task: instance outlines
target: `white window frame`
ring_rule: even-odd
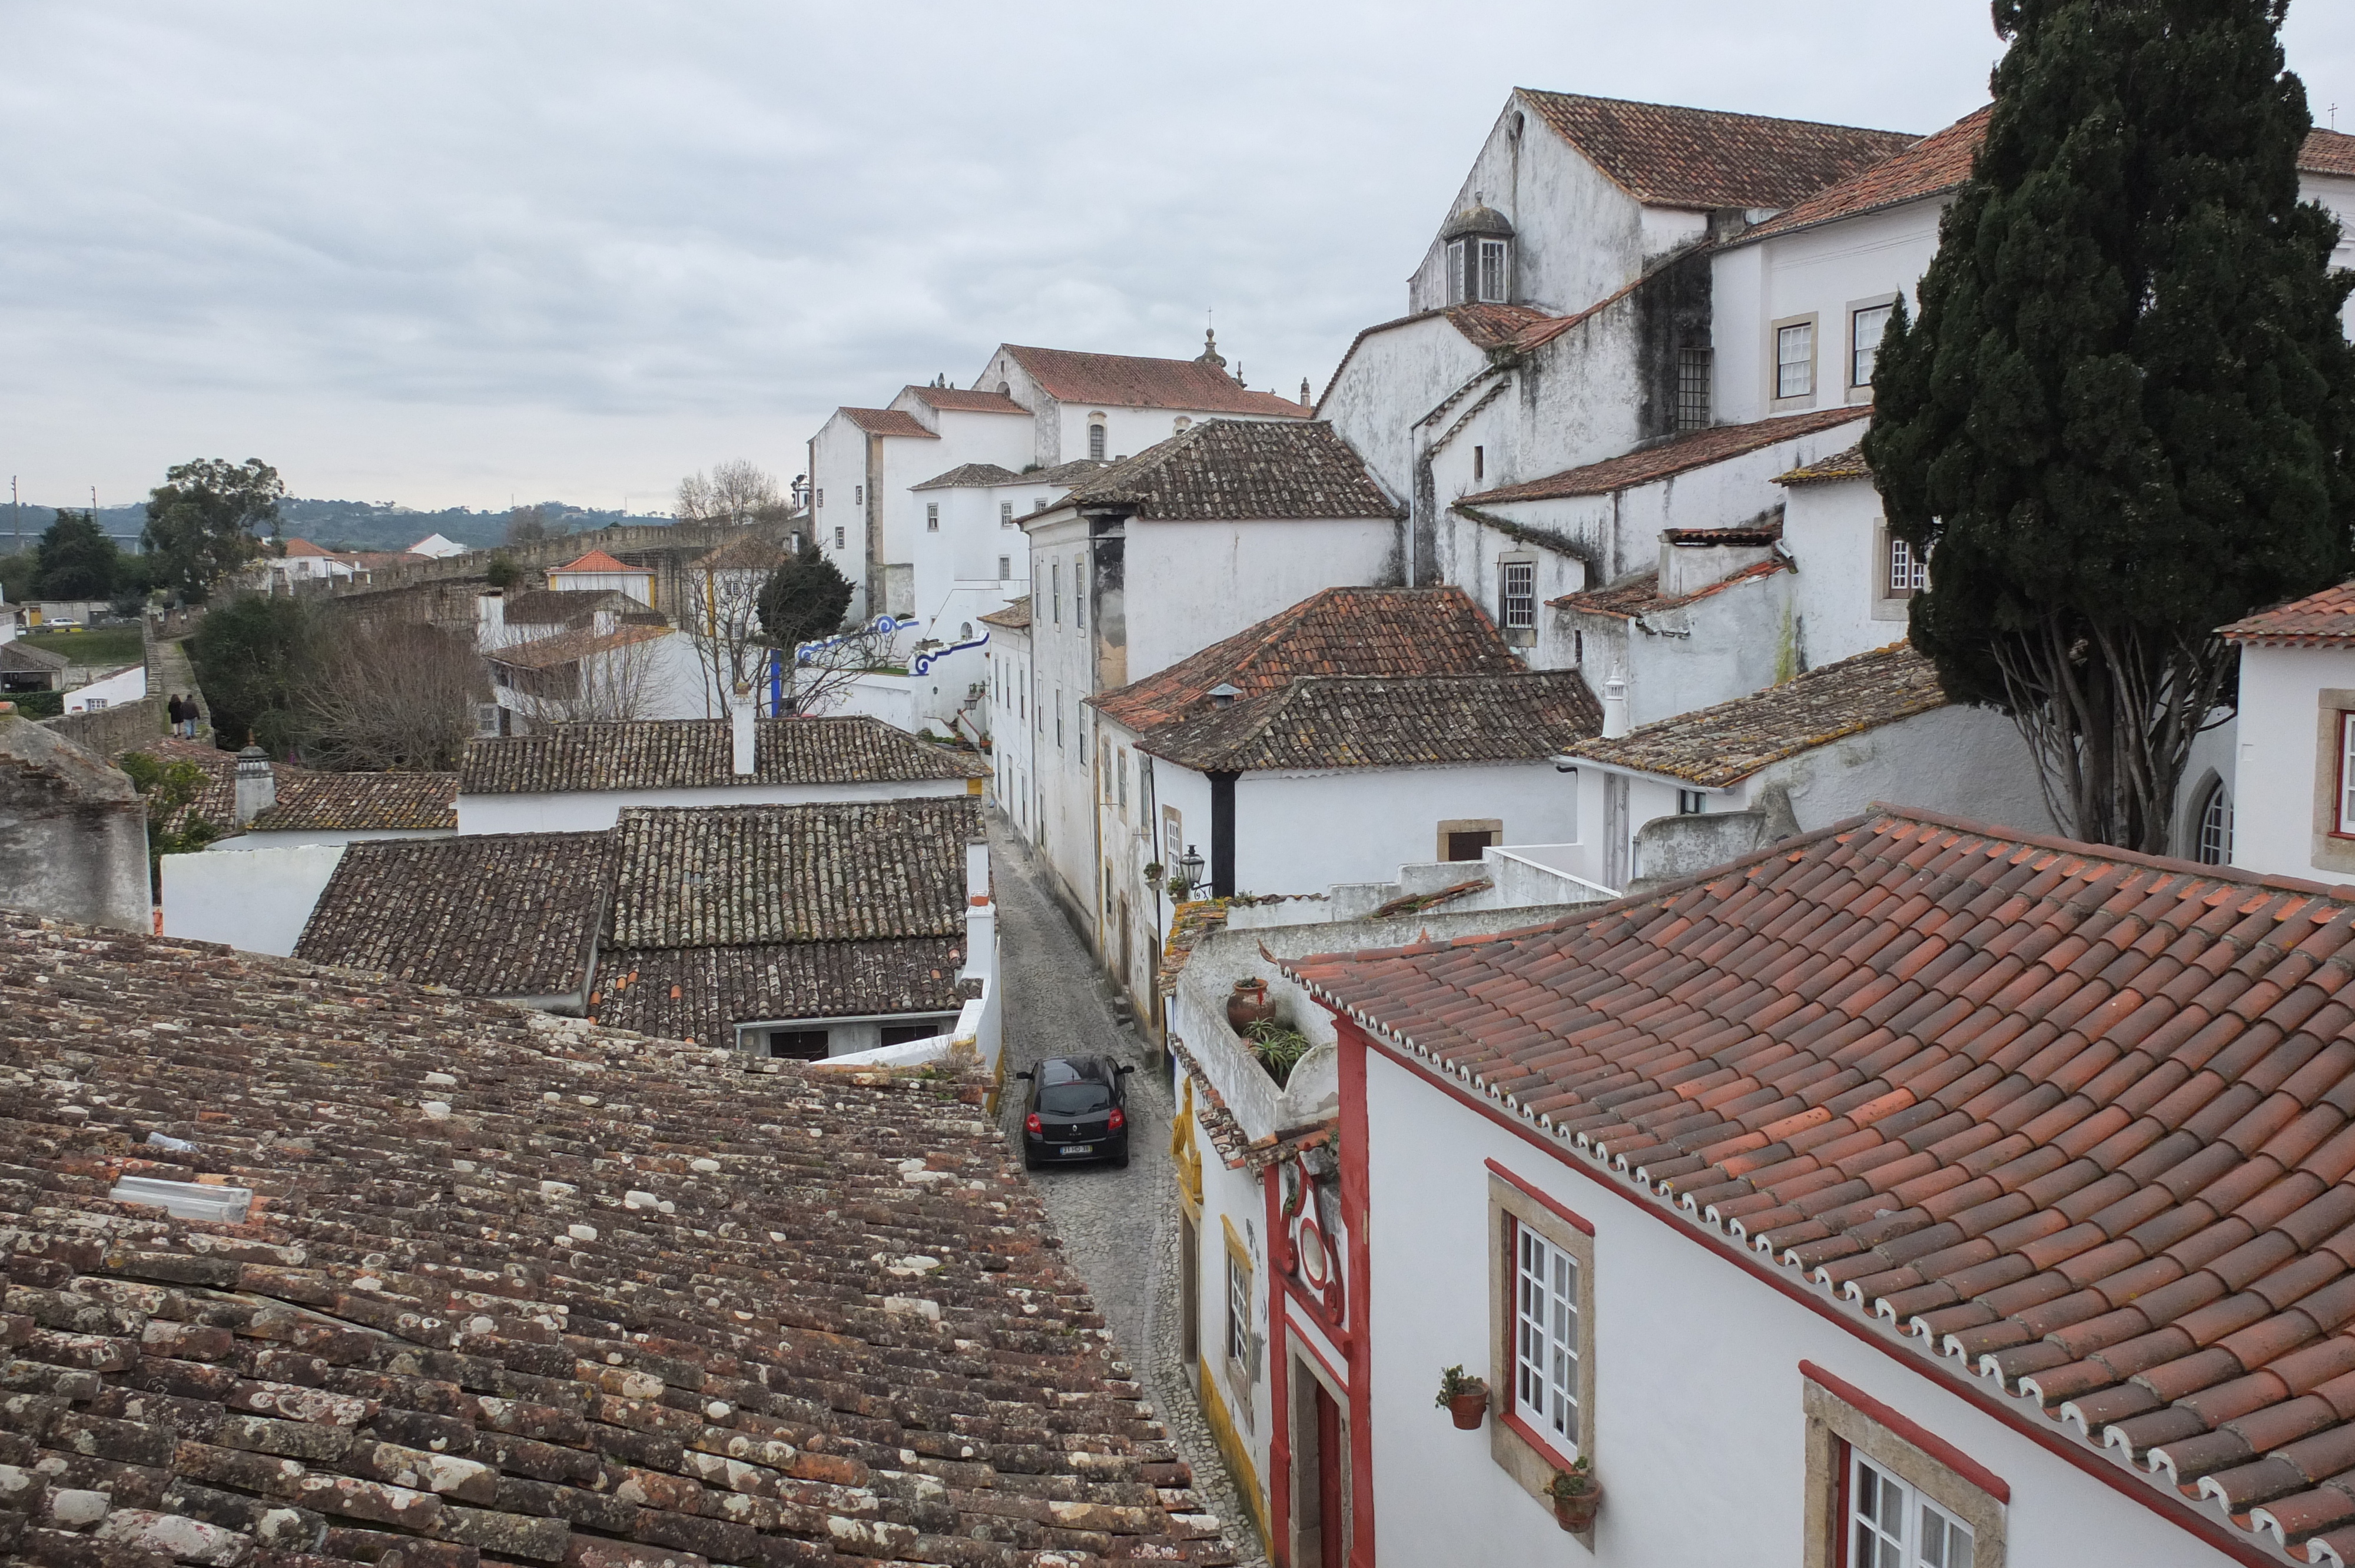
[[[926,528],[928,532],[938,532],[940,525],[940,506],[938,503],[929,502],[926,504]]]
[[[1573,1459],[1577,1455],[1584,1369],[1579,1359],[1579,1322],[1582,1266],[1569,1249],[1556,1245],[1530,1225],[1514,1224],[1515,1306],[1513,1403],[1515,1412]]]
[[[1852,395],[1869,395],[1877,352],[1895,307],[1895,295],[1882,300],[1856,302],[1849,308],[1848,359],[1847,385]],[[1870,323],[1872,339],[1868,345],[1862,338]]]
[[[2340,710],[2338,715],[2337,833],[2341,836],[2355,836],[2355,711]]]
[[[1446,242],[1444,261],[1445,276],[1445,303],[1451,305],[1466,302],[1469,297],[1468,289],[1470,279],[1466,240],[1460,238]]]
[[[1848,1568],[1975,1568],[1975,1535],[1967,1523],[1931,1500],[1891,1468],[1866,1457],[1849,1446],[1848,1517],[1843,1525]]]
[[[1817,353],[1819,319],[1815,313],[1779,320],[1770,324],[1766,372],[1769,399],[1774,405],[1786,407],[1814,400],[1817,386]],[[1804,358],[1787,358],[1793,344],[1805,347]]]
[[[1484,238],[1477,242],[1477,255],[1479,299],[1485,302],[1508,302],[1509,292],[1509,242],[1506,240]]]
[[[1107,421],[1101,416],[1091,417],[1088,425],[1088,457],[1094,461],[1105,461],[1109,449]]]
[[[1964,1568],[1951,1556],[1925,1555],[1924,1507],[1940,1524],[1942,1539],[1957,1525],[1970,1543],[1968,1568],[2005,1568],[2008,1506],[2006,1484],[1938,1436],[1900,1414],[1850,1389],[1825,1386],[1830,1374],[1804,1361],[1800,1367],[1805,1418],[1806,1533],[1800,1568],[1882,1568],[1883,1561],[1907,1568]],[[1900,1491],[1900,1511],[1870,1520],[1871,1562],[1866,1564],[1858,1547],[1862,1498],[1857,1484],[1859,1460]],[[1891,1543],[1895,1549],[1884,1561],[1881,1544]]]
[[[1537,621],[1536,561],[1531,558],[1518,559],[1508,558],[1499,561],[1499,627],[1507,632],[1520,630],[1534,631]]]
[[[1592,1393],[1595,1371],[1594,1238],[1586,1223],[1490,1160],[1487,1202],[1490,1330],[1488,1383],[1498,1394],[1495,1416],[1488,1422],[1490,1459],[1518,1483],[1538,1505],[1551,1510],[1548,1488],[1557,1471],[1595,1450],[1595,1404]],[[1577,1368],[1577,1397],[1561,1407],[1568,1432],[1553,1427],[1550,1410],[1531,1413],[1521,1385],[1522,1275],[1520,1247],[1526,1234],[1576,1265],[1569,1281],[1575,1308],[1563,1324],[1576,1340],[1565,1362]]]
[[[1050,562],[1051,602],[1051,618],[1054,624],[1060,625],[1061,621],[1062,593],[1060,561]]]
[[[838,550],[847,548],[846,535],[846,528],[842,525],[837,525],[835,529],[835,548]]]
[[[1085,615],[1085,598],[1086,557],[1083,553],[1075,556],[1072,598],[1073,623],[1075,630],[1084,630],[1086,625]]]
[[[1917,556],[1911,543],[1891,531],[1887,533],[1881,598],[1896,599],[1909,599],[1928,587],[1927,556]]]
[[[999,504],[1000,510],[1000,526],[1007,528],[1015,526],[1014,513],[1014,503],[1010,501],[1001,501]]]
[[[854,505],[864,506],[863,484],[854,486]]]
[[[1012,556],[1000,555],[997,558],[997,580],[1003,582],[1011,580],[1011,566]]]

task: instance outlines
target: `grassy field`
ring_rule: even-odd
[[[140,662],[143,655],[142,631],[136,627],[31,633],[22,639],[26,645],[56,652],[82,666],[115,668]]]

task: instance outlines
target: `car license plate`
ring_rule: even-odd
[[[1065,1156],[1084,1156],[1093,1151],[1091,1145],[1065,1145],[1060,1148],[1060,1152]]]

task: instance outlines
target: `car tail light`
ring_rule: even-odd
[[[1025,1128],[1028,1132],[1033,1134],[1043,1134],[1043,1127],[1040,1116],[1035,1111],[1026,1117]]]
[[[1116,1132],[1124,1129],[1125,1122],[1124,1111],[1119,1107],[1114,1107],[1109,1112],[1108,1129]]]

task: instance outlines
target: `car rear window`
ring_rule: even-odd
[[[1108,1108],[1112,1103],[1111,1092],[1105,1085],[1092,1082],[1072,1082],[1042,1086],[1039,1092],[1039,1109],[1046,1113],[1066,1115],[1081,1114]]]

